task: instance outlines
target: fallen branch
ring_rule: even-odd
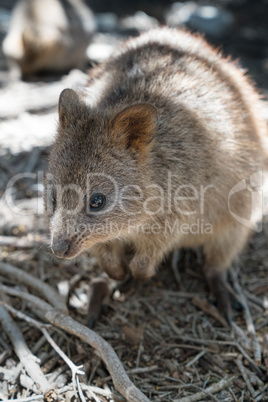
[[[45,313],[45,317],[52,323],[58,327],[78,337],[93,347],[101,358],[105,363],[112,377],[115,388],[130,402],[149,402],[149,399],[139,390],[135,386],[130,380],[125,371],[121,362],[113,349],[105,340],[88,328],[72,319],[72,318],[54,309],[52,309]]]
[[[105,363],[111,375],[115,388],[119,392],[130,402],[149,402],[149,400],[132,382],[127,375],[123,366],[113,348],[101,337],[92,330],[77,322],[73,319],[62,312],[54,308],[39,298],[30,294],[10,288],[6,286],[0,285],[0,290],[8,294],[17,296],[30,302],[43,311],[45,317],[49,322],[71,334],[76,336],[87,343],[94,348],[97,354]]]
[[[17,310],[8,304],[4,301],[0,302],[0,303],[3,307],[14,315],[23,320],[35,326],[41,330],[42,332],[43,327],[51,327],[51,325],[42,323],[23,313]],[[0,288],[0,290],[3,290],[7,288],[3,286],[3,287]]]
[[[79,395],[82,392],[79,381],[77,377],[78,374],[84,375],[85,373],[79,369],[83,366],[76,366],[63,351],[55,342],[48,332],[45,327],[46,325],[38,321],[15,309],[11,306],[5,303],[3,303],[6,309],[19,318],[38,328],[42,332],[46,339],[54,349],[61,357],[64,360],[71,370],[72,374],[72,378],[73,388],[76,393],[76,386],[79,391]]]
[[[42,281],[23,271],[17,268],[10,264],[0,262],[0,274],[4,275],[8,277],[13,277],[18,282],[22,283],[30,288],[34,289],[55,307],[64,312],[68,313],[67,307],[63,301],[62,297],[52,288],[48,285]]]
[[[41,369],[36,360],[38,359],[34,356],[31,352],[25,342],[23,336],[18,327],[14,322],[4,307],[0,304],[0,320],[2,324],[2,327],[10,339],[14,347],[15,352],[17,355],[22,365],[30,376],[37,386],[41,393],[46,394],[51,391],[51,386],[45,377]]]

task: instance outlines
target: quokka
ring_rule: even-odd
[[[222,57],[200,37],[180,30],[161,28],[148,32],[121,45],[107,61],[92,70],[88,86],[82,94],[68,88],[61,93],[58,106],[59,120],[57,135],[51,151],[46,181],[45,201],[47,214],[50,222],[52,250],[57,257],[72,258],[89,248],[97,258],[100,267],[113,279],[122,280],[129,269],[135,279],[146,280],[153,276],[159,264],[167,254],[180,247],[202,247],[204,254],[204,275],[222,313],[229,319],[231,314],[231,302],[234,295],[226,281],[226,274],[232,263],[246,244],[255,224],[261,217],[260,204],[252,201],[250,185],[261,186],[259,177],[266,168],[267,152],[266,140],[267,134],[266,124],[261,115],[261,107],[258,95],[241,70],[230,61]],[[196,232],[165,229],[172,226],[176,220],[187,229],[201,221],[211,230]],[[130,246],[132,250],[132,259],[127,263],[126,250]],[[150,230],[156,223],[158,231]],[[119,230],[110,230],[112,225]]]

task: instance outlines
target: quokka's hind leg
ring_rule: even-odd
[[[235,224],[233,225],[229,225],[224,229],[215,233],[212,237],[208,238],[206,243],[204,245],[204,251],[205,259],[204,272],[211,294],[215,300],[218,308],[227,320],[229,324],[231,324],[232,312],[232,307],[237,308],[243,308],[243,306],[233,290],[227,281],[227,273],[232,263],[241,251],[247,242],[250,231],[249,229],[239,224]]]

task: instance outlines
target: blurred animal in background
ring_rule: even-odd
[[[83,0],[19,0],[14,8],[8,33],[3,42],[3,52],[8,60],[11,70],[19,70],[21,75],[27,75],[43,71],[66,71],[76,67],[82,67],[86,59],[86,50],[88,45],[91,40],[95,30],[95,22],[94,17],[90,9],[84,4]]]

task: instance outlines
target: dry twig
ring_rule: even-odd
[[[61,357],[64,360],[71,370],[72,374],[72,381],[74,390],[76,393],[76,386],[77,386],[79,382],[77,375],[80,374],[82,375],[85,374],[82,370],[79,370],[84,366],[76,366],[62,350],[55,342],[44,327],[38,325],[38,327],[43,333],[47,340],[54,349]],[[78,385],[78,390],[79,390],[79,386]]]
[[[236,335],[238,339],[239,343],[241,343],[241,345],[248,350],[251,350],[251,344],[250,340],[242,329],[234,322],[232,322],[232,329]]]
[[[201,400],[205,398],[210,394],[214,394],[221,391],[226,388],[227,388],[232,384],[234,377],[232,377],[228,379],[224,379],[218,382],[218,383],[207,388],[203,391],[201,391],[193,395],[174,400],[174,402],[193,402]]]
[[[264,363],[266,368],[266,372],[268,376],[268,334],[265,334],[264,337],[263,341],[263,345],[264,353],[263,351],[264,359]]]
[[[250,393],[254,398],[255,395],[255,391],[250,382],[244,366],[241,359],[239,357],[237,360],[236,358],[236,363],[239,369],[247,387]]]
[[[204,350],[200,352],[193,358],[193,359],[186,364],[186,367],[189,367],[198,361],[206,352]]]
[[[219,312],[216,307],[210,304],[207,300],[203,299],[198,296],[196,296],[192,299],[192,303],[197,307],[206,313],[210,315],[220,322],[223,326],[229,328],[229,326],[227,322]]]
[[[251,313],[246,298],[238,281],[237,274],[233,271],[235,270],[231,270],[230,273],[233,281],[234,287],[241,301],[244,306],[245,318],[247,326],[248,331],[252,339],[254,358],[256,364],[259,365],[261,364],[261,348],[259,343]]]

